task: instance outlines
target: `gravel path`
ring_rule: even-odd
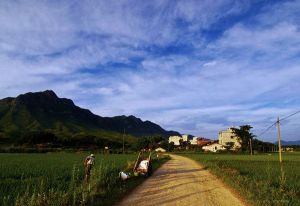
[[[117,206],[133,206],[137,205],[144,206],[170,205],[191,206],[198,206],[202,205],[207,206],[235,206],[244,205],[242,201],[234,194],[218,179],[194,161],[184,157],[176,155],[171,155],[171,159],[154,172],[152,176],[139,186],[130,194],[117,204]]]

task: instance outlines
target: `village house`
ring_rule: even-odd
[[[222,145],[218,143],[214,143],[206,146],[203,146],[202,148],[204,151],[215,152],[223,150],[226,150],[226,148]]]
[[[189,139],[188,135],[182,135],[182,141],[185,142],[189,141]]]
[[[191,141],[190,140],[191,145],[197,145],[198,137],[193,137]]]
[[[233,128],[228,128],[228,129],[224,131],[220,131],[218,136],[219,142],[220,145],[227,146],[229,142],[230,143],[233,143],[233,145],[232,149],[235,150],[241,148],[241,144],[239,139],[234,133],[232,129]]]
[[[219,132],[218,137],[218,144],[217,142],[209,145],[204,146],[201,148],[205,151],[216,152],[222,150],[226,150],[226,147],[230,144],[232,144],[232,146],[231,150],[236,150],[240,148],[241,148],[241,143],[239,139],[234,133],[232,128],[228,128],[227,130],[221,131]],[[202,141],[204,145],[208,143],[203,140]]]
[[[295,149],[291,147],[287,147],[283,149],[288,152],[293,152],[294,150]]]
[[[213,141],[202,137],[198,137],[194,136],[191,140],[189,137],[189,135],[183,135],[181,136],[170,136],[168,142],[169,140],[169,143],[173,142],[175,146],[180,146],[180,143],[189,142],[191,146],[192,145],[195,146],[199,146],[201,147],[205,145],[207,145],[207,144],[212,142]]]
[[[206,145],[212,142],[212,140],[201,137],[200,136],[197,140],[197,145],[201,147]]]
[[[201,137],[192,137],[194,138],[190,141],[191,145],[196,145],[201,147],[202,146],[206,145],[211,142],[211,140]]]
[[[189,139],[188,135],[183,135],[181,136],[170,136],[169,139],[169,143],[173,142],[175,146],[179,146],[180,144],[180,142],[188,142],[189,140]]]
[[[165,153],[167,151],[163,148],[159,147],[155,149],[155,151],[161,153]]]
[[[175,146],[179,146],[180,144],[180,140],[182,140],[182,137],[180,136],[170,136],[169,139],[169,143],[172,143],[173,142]]]

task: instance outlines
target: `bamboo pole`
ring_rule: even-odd
[[[141,155],[141,152],[139,152],[138,157],[135,163],[133,170],[135,173],[136,168],[137,169]]]

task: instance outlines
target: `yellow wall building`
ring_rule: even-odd
[[[184,142],[188,142],[189,141],[188,136],[189,135],[183,135],[181,136],[170,136],[169,139],[169,143],[173,142],[174,144],[174,145],[178,146],[180,145],[180,141]]]
[[[233,149],[237,149],[241,147],[241,144],[239,139],[233,132],[232,128],[228,128],[228,129],[224,131],[220,131],[218,136],[219,140],[219,144],[226,146],[228,142],[229,143],[232,142],[234,143],[233,148]]]
[[[180,136],[170,136],[169,139],[169,143],[173,142],[175,144],[173,145],[179,146],[180,144],[180,140],[182,140],[182,137]]]

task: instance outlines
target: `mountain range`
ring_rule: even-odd
[[[94,114],[90,111],[76,106],[72,100],[65,98],[59,98],[52,90],[45,90],[47,91],[22,94],[14,98],[10,97],[6,98],[0,100],[0,135],[10,138],[14,138],[15,135],[27,131],[41,131],[46,130],[62,136],[66,135],[83,134],[81,133],[99,135],[104,138],[120,139],[124,132],[131,138],[146,136],[159,136],[166,137],[170,135],[177,135],[180,133],[173,131],[166,131],[160,126],[150,121],[142,121],[141,119],[134,116],[126,116],[102,117]]]
[[[285,146],[290,145],[300,145],[300,140],[290,141],[281,140],[281,145]],[[275,144],[278,145],[278,141],[276,141]]]

